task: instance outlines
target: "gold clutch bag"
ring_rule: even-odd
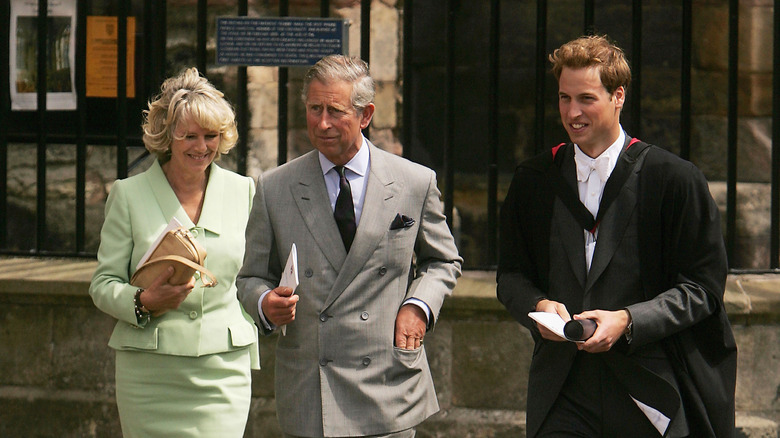
[[[196,271],[200,273],[201,280],[205,287],[212,287],[218,284],[213,274],[207,269],[203,265],[207,252],[187,229],[181,227],[169,231],[164,235],[146,262],[141,265],[132,276],[130,283],[141,288],[147,288],[170,266],[174,267],[174,272],[167,282],[174,285],[186,283],[194,276]]]

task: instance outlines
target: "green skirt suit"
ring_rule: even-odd
[[[90,287],[90,295],[98,308],[118,320],[109,341],[109,346],[116,350],[116,395],[123,435],[127,437],[242,437],[245,428],[251,399],[251,368],[260,368],[256,327],[236,298],[235,278],[243,259],[245,229],[255,189],[253,180],[223,169],[212,162],[201,215],[197,224],[192,223],[169,184],[159,164],[156,160],[148,170],[138,175],[114,183],[107,200],[98,256],[98,265]],[[218,284],[212,288],[205,288],[200,280],[179,308],[141,322],[135,315],[134,296],[138,288],[128,284],[138,262],[174,216],[181,222],[207,251],[205,265],[216,277]]]

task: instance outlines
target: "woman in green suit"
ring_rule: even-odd
[[[255,189],[254,180],[220,168],[214,162],[236,144],[237,136],[234,111],[221,92],[192,68],[164,82],[160,95],[150,102],[143,126],[145,147],[157,158],[147,171],[114,183],[107,200],[98,256],[98,266],[91,283],[90,294],[97,307],[118,320],[108,345],[116,351],[116,395],[123,435],[127,437],[242,437],[245,428],[251,397],[251,368],[259,368],[256,328],[236,299],[235,277],[242,263],[244,248],[244,232]],[[197,275],[184,284],[168,284],[172,270],[163,273],[145,289],[131,285],[130,280],[141,258],[174,217],[189,230],[207,251],[205,267],[215,275],[218,285],[206,289]]]

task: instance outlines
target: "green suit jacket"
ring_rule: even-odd
[[[255,190],[253,180],[223,169],[212,163],[201,215],[197,224],[192,223],[169,184],[159,164],[156,160],[148,170],[138,175],[114,182],[107,201],[98,257],[98,265],[90,287],[90,295],[98,308],[118,320],[109,342],[110,347],[120,350],[134,350],[182,356],[198,356],[251,347],[253,368],[259,368],[259,356],[257,352],[257,331],[251,319],[243,310],[236,297],[235,276],[242,264],[244,248],[244,233]],[[205,265],[216,277],[219,285],[205,289],[200,281],[179,308],[153,318],[141,327],[136,320],[133,300],[137,287],[128,283],[139,261],[170,221],[175,216],[207,250]]]

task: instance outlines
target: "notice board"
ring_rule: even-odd
[[[313,65],[322,57],[333,54],[348,54],[348,42],[349,20],[336,18],[275,17],[271,18],[247,17],[217,17],[217,33],[216,62],[221,65],[274,66],[288,67]]]

